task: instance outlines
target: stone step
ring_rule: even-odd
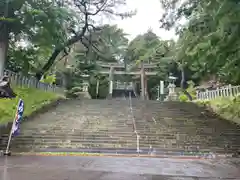
[[[155,129],[159,128],[163,129],[161,128],[177,129],[175,128],[182,130],[189,130],[187,129],[193,130],[191,129],[200,130],[205,130],[205,129],[209,131],[209,130],[216,131],[221,130],[229,132],[231,131],[232,132],[238,132],[239,134],[240,130],[236,129],[234,129],[228,128],[230,129],[224,128],[224,129],[222,128],[214,127],[200,126],[196,125],[192,126],[188,125],[190,126],[180,126],[169,124],[166,126],[149,126],[146,121],[145,125],[140,125],[137,123],[136,122],[136,127],[140,129],[149,128],[149,129],[151,128]],[[199,127],[196,127],[197,126]]]
[[[31,130],[30,132],[27,133],[27,132],[22,133],[20,136],[16,137],[17,138],[24,136],[31,137],[44,137],[42,138],[54,137],[58,136],[59,137],[76,137],[76,138],[92,136],[100,138],[109,137],[109,136],[116,137],[136,137],[136,134],[132,132],[133,133],[115,132],[88,132],[70,133],[66,134],[65,132],[61,132],[55,133],[54,132],[50,133],[49,132],[45,133],[41,133],[35,132],[34,134]],[[173,134],[159,133],[157,134],[145,132],[146,133],[140,133],[138,134],[142,137],[151,137],[156,138],[154,137],[163,138],[167,138],[165,139],[171,138],[169,139],[173,138],[175,139],[178,135]],[[2,136],[4,137],[8,137],[8,134],[6,134]],[[188,134],[183,134],[184,136],[188,136]],[[202,138],[206,138],[206,136],[202,136]],[[201,137],[200,135],[199,137]]]
[[[195,133],[201,135],[201,134],[203,135],[216,134],[224,136],[225,135],[233,135],[240,136],[240,132],[235,130],[236,131],[232,130],[232,132],[227,131],[219,129],[215,130],[215,131],[207,129],[207,128],[204,130],[205,129],[188,128],[178,128],[173,129],[173,127],[171,128],[169,128],[168,131],[164,133],[175,134],[184,134]],[[159,129],[155,128],[154,129],[148,128],[137,128],[137,130],[139,133],[144,132],[150,132],[151,135],[151,132],[155,132],[158,131],[159,133]]]
[[[127,150],[128,149],[137,149],[136,144],[126,144],[122,146],[124,144],[115,144],[109,143],[97,144],[93,143],[71,144],[68,143],[64,144],[59,144],[55,142],[54,144],[41,144],[27,145],[29,146],[18,144],[20,145],[14,146],[13,150],[17,152],[24,152],[21,150],[26,149],[23,151],[46,151],[49,147],[50,149],[52,148],[56,150],[59,149],[60,152],[62,148],[68,149],[70,152],[72,148],[74,152],[77,149],[89,149],[93,148],[96,150],[98,150],[110,148],[123,148]],[[160,152],[165,153],[170,151],[171,152],[197,152],[201,153],[205,152],[226,153],[232,153],[236,152],[237,147],[231,147],[227,149],[211,146],[213,147],[200,147],[196,148],[197,146],[198,145],[193,145],[190,147],[184,148],[183,146],[179,145],[170,145],[172,146],[164,145],[152,145],[150,148],[149,144],[140,144],[139,148],[140,150],[144,150],[148,149],[150,153],[151,152],[160,153]]]
[[[166,108],[168,109],[160,109],[162,108],[158,109],[160,108],[157,109],[153,107],[148,107],[147,110],[144,106],[144,108],[138,107],[133,107],[132,109],[134,114],[134,112],[138,112],[142,109],[153,112],[153,114],[159,115],[167,113],[165,114],[180,114],[185,115],[198,114],[200,115],[204,113],[206,111],[194,111],[188,110],[172,109]],[[145,112],[144,114],[147,114],[145,110]]]
[[[133,130],[127,132],[118,130],[120,131],[91,131],[91,129],[87,130],[85,129],[84,131],[78,130],[80,131],[64,130],[51,130],[47,131],[43,130],[25,130],[21,132],[20,136],[23,135],[28,135],[33,136],[38,135],[42,136],[41,135],[53,136],[58,135],[70,136],[72,135],[74,136],[91,135],[103,137],[110,135],[117,136],[132,136],[136,134],[132,131]],[[4,134],[3,136],[8,136],[8,134]]]
[[[186,124],[181,124],[178,122],[174,122],[170,121],[169,123],[165,121],[159,122],[156,121],[156,125],[155,122],[152,120],[147,121],[143,122],[139,122],[138,120],[135,120],[138,127],[155,127],[155,128],[159,127],[170,126],[167,128],[171,128],[171,127],[175,128],[179,128],[181,129],[186,128],[203,129],[211,129],[215,130],[222,129],[225,131],[235,131],[240,132],[240,128],[236,128],[228,127],[227,129],[226,125],[224,129],[224,126],[218,126],[217,124],[213,126],[212,124],[199,124],[193,121],[194,122],[184,123]]]
[[[119,132],[117,131],[124,133],[131,133],[133,130],[133,125],[132,125],[128,127],[119,127],[115,128],[107,127],[97,127],[97,126],[90,128],[92,127],[86,127],[82,129],[81,127],[78,129],[74,128],[74,129],[69,127],[55,128],[50,128],[52,127],[46,128],[40,128],[40,127],[35,129],[25,128],[23,126],[22,131],[23,132],[51,132],[64,132],[68,133],[75,132],[87,132],[85,131],[92,132],[97,132],[101,131],[106,132],[104,131],[115,132]]]
[[[115,134],[103,134],[99,135],[91,134],[84,134],[80,135],[74,134],[42,134],[35,134],[33,135],[29,134],[26,134],[15,137],[15,139],[24,138],[56,138],[71,138],[75,139],[80,138],[78,139],[87,138],[94,138],[98,139],[113,138],[134,138],[137,136],[134,134],[119,135]],[[5,136],[2,136],[2,140],[3,139],[9,138],[8,137],[7,133]]]
[[[30,143],[39,144],[37,143],[44,144],[55,144],[56,142],[59,143],[70,143],[74,144],[75,143],[79,144],[90,143],[100,144],[105,143],[116,144],[123,143],[136,143],[136,139],[109,139],[89,139],[60,139],[56,137],[56,138],[43,139],[39,138],[35,139],[27,138],[21,138],[13,140],[13,143],[16,144],[32,144]]]
[[[31,144],[16,143],[12,144],[14,145],[13,149],[18,148],[27,148],[31,149],[46,148],[70,148],[68,149],[75,148],[136,148],[136,143],[134,142],[119,142],[111,143],[105,142],[100,143],[88,142],[66,142],[68,141],[64,142],[58,141],[60,142],[55,141],[57,142],[47,142],[43,143],[39,142],[35,142]]]
[[[175,145],[185,147],[185,146],[189,146],[210,147],[221,147],[223,148],[229,146],[234,146],[239,148],[240,151],[240,145],[234,145],[234,143],[231,143],[227,141],[220,144],[220,140],[219,142],[215,141],[210,142],[198,141],[192,141],[191,143],[184,141],[173,141],[161,140],[163,141],[157,140],[153,140],[149,141],[145,140],[140,140],[140,144],[152,145],[153,146],[157,145],[170,146]]]
[[[126,140],[118,141],[106,141],[101,141],[91,140],[93,141],[85,140],[62,140],[56,139],[46,140],[42,141],[41,139],[37,140],[33,140],[31,141],[29,140],[13,141],[13,145],[16,146],[21,146],[25,145],[34,146],[42,146],[67,147],[82,147],[82,145],[88,145],[105,147],[106,144],[106,148],[110,143],[113,147],[117,145],[122,147],[125,148],[129,147],[128,145],[133,146],[131,145],[136,146],[136,141],[130,141]],[[190,144],[184,144],[178,143],[180,144],[174,143],[170,143],[172,144],[166,143],[157,143],[159,142],[153,143],[148,143],[140,141],[139,144],[140,147],[149,147],[151,146],[157,148],[177,148],[190,147],[194,148],[199,147],[200,149],[205,148],[212,149],[216,148],[220,149],[224,149],[224,146],[218,146],[214,144],[210,145],[211,146],[202,145],[198,143]],[[235,148],[240,148],[240,146],[232,146]]]
[[[146,139],[140,138],[140,142],[142,143],[151,144],[167,144],[165,143],[172,144],[176,144],[189,145],[194,144],[201,145],[209,145],[222,146],[236,144],[237,146],[237,143],[238,139],[231,139],[223,141],[221,139],[217,140],[218,139],[213,139],[209,141],[202,139],[203,140],[194,139],[196,140],[187,141],[183,139],[181,140],[166,138],[152,138]],[[136,141],[136,137],[132,137],[124,138],[121,137],[107,138],[106,137],[101,139],[99,138],[94,138],[90,136],[91,137],[79,137],[81,138],[74,137],[76,138],[70,137],[53,137],[45,138],[37,137],[39,138],[34,137],[34,138],[27,137],[23,137],[15,138],[14,141],[17,142],[23,141],[28,142],[35,141],[33,140],[40,141],[44,141],[42,142],[49,141],[53,141],[57,140],[68,141],[66,140],[72,141],[76,141],[74,142],[81,141],[89,141],[100,142],[104,141],[108,142],[119,141]],[[8,139],[6,138],[5,138],[1,140],[1,144],[2,143],[6,144]]]
[[[76,138],[92,136],[100,138],[109,137],[107,136],[124,137],[134,137],[137,135],[133,132],[125,132],[107,131],[103,131],[93,132],[89,130],[90,131],[74,131],[76,132],[70,131],[42,131],[38,131],[26,130],[22,132],[21,133],[19,137],[23,136],[36,137],[44,137],[42,138],[54,137],[58,136],[59,137],[78,137]],[[214,139],[216,138],[219,139],[229,138],[238,139],[240,136],[240,134],[234,133],[226,133],[216,134],[215,132],[215,136],[211,133],[206,133],[200,132],[202,133],[198,133],[195,131],[191,132],[165,132],[157,131],[153,132],[143,131],[138,131],[138,133],[141,137],[158,138],[171,139],[184,138],[187,136],[192,137],[190,136],[195,136],[202,139],[206,139],[206,138],[210,137]],[[8,137],[8,134],[4,134],[3,137]]]
[[[110,141],[100,141],[102,142],[96,141],[75,141],[77,142],[71,141],[66,141],[58,140],[60,141],[55,140],[57,141],[46,141],[42,142],[42,141],[37,142],[39,141],[30,142],[32,143],[21,141],[15,142],[14,141],[12,145],[15,147],[24,147],[26,146],[36,148],[34,147],[39,147],[39,146],[43,148],[51,147],[58,148],[64,148],[62,147],[69,148],[82,148],[99,147],[103,148],[114,147],[120,147],[125,148],[136,147],[136,142],[134,141],[112,141],[108,142]],[[231,147],[227,149],[223,146],[216,145],[212,144],[208,146],[200,145],[196,143],[192,144],[176,144],[152,143],[140,142],[139,144],[140,148],[147,148],[151,146],[151,147],[158,148],[167,148],[180,149],[184,147],[187,147],[184,149],[196,149],[198,148],[195,148],[199,146],[198,150],[202,151],[202,149],[209,149],[212,151],[216,151],[216,149],[223,151],[233,150],[240,149],[240,146],[231,146]],[[191,148],[186,148],[189,147]]]
[[[136,140],[136,136],[116,137],[101,137],[95,136],[69,136],[59,135],[53,136],[49,135],[51,136],[23,136],[15,137],[14,140],[16,141],[23,140],[27,140],[42,139],[43,141],[46,140],[53,140],[57,139],[68,140],[88,140],[105,141],[112,141],[116,140],[116,141],[120,139],[125,140],[131,140],[135,141]],[[2,139],[2,140],[6,140],[9,138],[7,137],[3,138]]]
[[[136,135],[120,136],[114,135],[104,136],[86,135],[79,136],[75,135],[39,135],[24,135],[20,136],[13,138],[17,140],[22,139],[70,139],[68,140],[75,139],[80,139],[78,140],[85,139],[93,139],[98,140],[113,139],[117,139],[136,140]],[[140,135],[140,138],[144,140],[144,139],[151,140],[161,141],[164,140],[176,140],[176,137],[166,136],[158,136],[154,137],[148,136],[144,136]],[[2,140],[7,140],[8,138],[8,136],[4,136],[6,137],[2,137]]]
[[[151,113],[141,114],[140,115],[141,111],[137,112],[138,111],[134,112],[133,110],[133,113],[134,117],[139,117],[137,118],[146,117],[157,117],[155,118],[160,117],[158,118],[168,117],[172,119],[182,119],[182,120],[186,119],[190,117],[190,119],[195,119],[199,121],[200,119],[204,120],[205,118],[205,116],[200,117],[201,115],[200,113],[199,116],[195,114],[187,113],[183,113],[169,112],[163,111],[165,112],[159,112]]]
[[[132,118],[131,120],[125,119],[121,121],[121,120],[112,121],[108,119],[104,120],[103,119],[101,120],[90,120],[86,121],[82,124],[80,124],[81,121],[78,122],[80,123],[75,125],[77,125],[77,127],[86,126],[101,125],[113,127],[117,126],[120,127],[125,127],[125,126],[133,124]],[[67,126],[66,122],[58,122],[60,121],[56,122],[48,125],[50,126],[48,127],[53,127],[58,128],[65,127]],[[44,123],[38,123],[39,128],[40,127],[47,124],[45,123],[47,122],[42,122]],[[38,128],[37,126],[36,128]]]
[[[124,141],[132,141],[136,142],[136,137],[132,136],[126,137],[101,137],[86,136],[82,137],[74,136],[66,136],[62,135],[64,136],[21,136],[13,138],[14,142],[21,142],[30,143],[36,141],[46,142],[51,141],[49,142],[60,141],[68,141],[81,142],[85,141],[94,142],[99,142],[99,143],[103,142],[107,142]],[[204,139],[193,139],[190,141],[185,142],[187,141],[185,139],[179,140],[175,138],[159,137],[140,137],[140,143],[153,144],[178,144],[189,145],[193,144],[202,145],[200,144],[216,145],[216,147],[220,143],[224,145],[227,144],[237,142],[238,139],[232,139],[224,140],[220,139],[218,140],[214,138],[209,141]],[[7,143],[8,138],[6,137],[1,139],[3,144],[3,142]]]
[[[212,151],[216,151],[216,150],[220,151],[235,150],[239,151],[240,147],[240,146],[237,146],[226,149],[224,146],[211,145],[211,146],[195,144],[190,145],[178,144],[170,144],[172,145],[164,144],[160,144],[148,143],[150,144],[144,143],[140,143],[140,148],[148,148],[152,147],[155,148],[160,148],[162,149],[167,148],[178,149],[193,150],[198,151],[196,150],[203,151],[205,149],[210,149]]]
[[[174,122],[169,122],[169,124],[166,124],[166,122],[162,122],[162,123],[159,122],[155,124],[156,123],[152,120],[139,123],[140,122],[136,120],[136,126],[141,129],[144,128],[167,128],[174,129],[172,128],[183,129],[187,129],[206,130],[204,129],[216,131],[219,130],[224,130],[224,132],[236,132],[240,133],[240,129],[236,128],[235,129],[231,127],[227,128],[220,127],[216,125],[217,126],[211,126],[196,124],[181,124],[183,125],[178,124],[174,124]],[[54,126],[48,125],[50,126],[43,126],[39,125],[38,127],[31,128],[33,127],[27,127],[23,126],[26,124],[23,124],[22,128],[23,130],[28,129],[35,130],[42,129],[44,130],[49,129],[59,130],[64,129],[68,129],[70,128],[66,125],[68,124],[59,125],[59,124]],[[104,128],[114,129],[115,130],[117,128],[132,128],[133,124],[132,122],[128,122],[128,123],[115,127],[111,125],[112,126],[99,126],[99,129]],[[76,130],[81,130],[81,128],[85,128],[83,129],[90,128],[94,128],[90,125],[84,124],[84,125],[74,128]],[[94,126],[97,126],[97,124],[94,124]]]

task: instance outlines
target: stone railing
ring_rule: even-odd
[[[34,77],[32,76],[24,76],[20,74],[7,70],[4,70],[4,76],[8,76],[10,80],[10,84],[14,86],[26,87],[31,88],[35,88],[40,89],[44,91],[55,92],[61,94],[65,93],[64,92],[64,89],[55,85],[51,85],[46,83],[40,82]]]
[[[203,92],[198,91],[196,96],[197,100],[210,100],[215,99],[219,97],[238,96],[236,95],[240,94],[240,86],[235,86],[230,85],[222,87],[221,87],[214,90],[207,90]]]

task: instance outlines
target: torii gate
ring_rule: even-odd
[[[146,76],[155,75],[158,73],[155,71],[146,71],[146,69],[150,70],[151,69],[156,68],[156,67],[158,63],[145,63],[141,62],[141,64],[137,66],[137,71],[127,71],[129,72],[124,71],[125,69],[125,68],[124,64],[112,63],[104,64],[106,63],[100,63],[99,61],[98,65],[103,68],[107,68],[107,70],[101,70],[100,73],[103,74],[109,74],[109,96],[112,97],[113,89],[113,76],[114,74],[125,75],[123,74],[130,75],[140,75],[141,77],[141,98],[144,100],[146,98],[147,92],[147,80]],[[116,70],[116,69],[120,69],[121,70]]]

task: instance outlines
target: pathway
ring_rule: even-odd
[[[239,180],[240,174],[240,159],[199,160],[189,160],[169,159],[147,158],[128,158],[120,157],[122,158],[110,157],[52,157],[26,156],[14,157],[14,156],[7,159],[0,159],[0,173],[2,177],[1,180],[29,179],[34,180],[110,180],[217,180],[221,179],[226,180]]]

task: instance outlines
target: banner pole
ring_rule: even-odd
[[[12,134],[13,124],[11,130],[9,134],[8,142],[5,153],[4,155],[8,155],[9,157],[10,153],[10,150],[9,152],[10,143],[12,138]],[[14,118],[14,120],[15,120],[15,119]],[[14,124],[14,121],[13,122]]]
[[[16,119],[16,115],[18,112],[18,108],[20,101],[21,103],[21,98],[18,103],[16,111],[15,116],[13,120],[13,121],[10,133],[9,134],[8,142],[5,153],[3,154],[9,156],[11,155],[11,152],[9,150],[12,137],[13,127]]]

